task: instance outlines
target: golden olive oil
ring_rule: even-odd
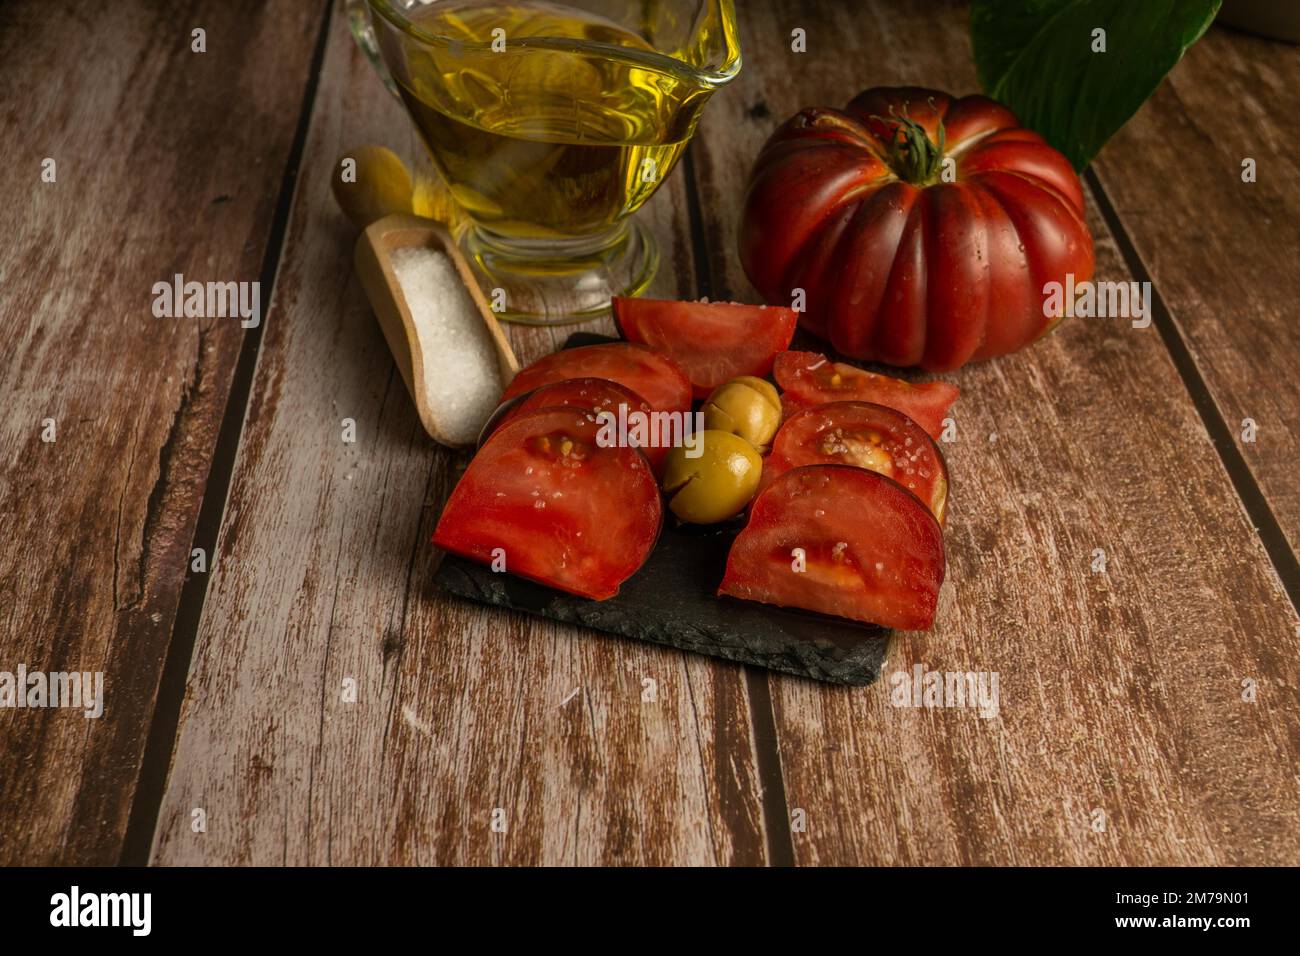
[[[629,29],[588,12],[550,3],[504,3],[481,0],[438,2],[411,16],[412,27],[385,59],[405,65],[393,71],[401,94],[453,196],[479,226],[510,240],[599,238],[638,208],[670,172],[689,139],[704,98],[693,85],[636,58],[654,52],[646,40]]]

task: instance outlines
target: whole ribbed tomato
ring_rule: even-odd
[[[742,263],[753,284],[770,303],[790,304],[797,288],[805,291],[801,324],[849,357],[941,371],[1017,350],[1038,338],[1058,320],[1046,315],[1044,285],[1073,273],[1076,283],[1092,278],[1094,249],[1085,220],[1081,185],[1069,162],[1039,135],[1019,126],[1011,111],[983,95],[960,98],[921,88],[875,88],[859,95],[843,110],[807,108],[779,127],[760,152],[750,178],[740,236]]]

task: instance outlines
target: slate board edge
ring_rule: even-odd
[[[454,555],[446,555],[434,575],[434,581],[447,592],[475,602],[517,611],[550,620],[587,627],[605,635],[648,642],[744,664],[750,664],[793,676],[846,686],[867,686],[879,678],[889,643],[889,635],[869,637],[838,661],[828,661],[812,643],[790,642],[769,650],[753,646],[736,647],[719,641],[718,636],[710,632],[697,630],[698,638],[690,639],[683,634],[671,636],[654,628],[653,621],[632,629],[612,627],[609,612],[617,613],[619,609],[604,602],[556,602],[534,607],[520,605],[506,598],[505,582],[514,576],[494,572]]]

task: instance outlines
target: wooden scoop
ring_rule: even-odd
[[[356,244],[354,260],[358,275],[425,429],[431,437],[443,444],[455,446],[440,429],[437,410],[429,407],[424,369],[424,348],[437,348],[437,343],[422,343],[393,269],[392,255],[397,249],[420,246],[436,249],[446,255],[454,265],[480,314],[495,348],[502,386],[507,386],[519,369],[518,363],[495,315],[480,290],[469,266],[445,227],[435,221],[399,212],[374,222],[363,231]]]

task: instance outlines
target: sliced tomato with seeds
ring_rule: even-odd
[[[896,482],[877,473],[844,465],[814,465],[795,468],[779,476],[754,500],[748,524],[731,546],[720,594],[785,607],[795,607],[904,630],[930,629],[946,567],[941,527],[924,503]]]
[[[616,342],[562,350],[545,356],[518,372],[502,396],[502,402],[541,387],[569,379],[594,377],[617,382],[639,395],[657,411],[688,412],[691,406],[691,386],[686,374],[672,359],[645,346],[626,342]]]
[[[602,447],[597,440],[599,426],[591,413],[571,407],[542,409],[523,414],[499,428],[475,455],[444,508],[433,537],[436,546],[487,565],[504,558],[504,570],[566,592],[599,600],[615,596],[621,584],[641,567],[657,541],[662,522],[662,508],[656,480],[646,459],[631,447]]]
[[[832,362],[824,355],[812,352],[786,351],[776,356],[773,375],[783,392],[783,405],[787,408],[815,406],[840,401],[866,401],[884,405],[902,412],[918,423],[936,441],[942,432],[943,420],[960,392],[956,386],[940,381],[913,384],[890,376],[871,372],[843,363]]]
[[[616,297],[613,301],[615,318],[624,337],[631,342],[644,344],[669,356],[686,372],[696,398],[705,398],[717,387],[738,376],[766,377],[771,371],[774,357],[788,347],[796,327],[798,316],[791,308],[724,303],[659,300]]]
[[[595,378],[579,378],[566,380],[542,387],[508,402],[498,410],[485,428],[485,434],[480,443],[505,424],[520,415],[543,408],[558,407],[572,407],[587,410],[595,414],[605,412],[630,416],[634,413],[647,415],[653,411],[651,405],[630,389],[610,380]],[[658,474],[669,447],[652,446],[640,449]]]
[[[864,468],[893,479],[926,503],[940,524],[944,521],[949,485],[945,460],[935,441],[913,420],[895,409],[869,402],[836,402],[799,410],[781,426],[773,441],[771,453],[764,462],[761,489],[792,468],[818,464],[841,464]]]

